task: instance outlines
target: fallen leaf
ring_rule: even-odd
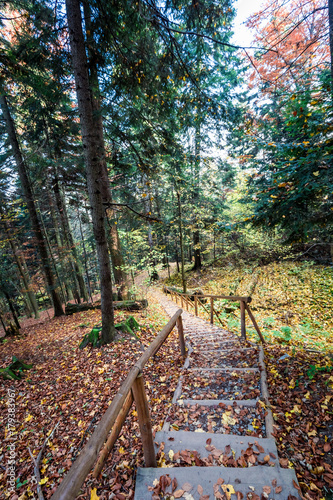
[[[191,491],[193,487],[190,483],[187,482],[183,484],[181,488],[185,491],[187,492]]]
[[[229,484],[222,484],[221,487],[225,494],[227,498],[227,500],[230,500],[232,494],[235,494],[235,489],[234,491],[233,485]]]
[[[91,493],[90,500],[99,500],[100,497],[97,494],[97,489],[95,488],[94,487],[91,491]]]

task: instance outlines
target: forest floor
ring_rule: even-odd
[[[279,453],[286,467],[294,467],[304,495],[308,498],[333,498],[333,315],[333,268],[315,265],[307,261],[299,263],[288,262],[264,266],[232,265],[217,267],[208,266],[199,271],[187,271],[188,288],[198,288],[207,294],[252,296],[251,308],[267,343],[265,349],[271,405],[277,430],[276,437]],[[237,334],[240,330],[240,315],[238,307],[221,300],[213,303],[225,328]],[[257,342],[258,336],[247,319],[247,333],[250,340]],[[168,280],[167,284],[181,287],[181,277],[178,273]],[[202,311],[200,315],[208,320],[208,315]]]
[[[118,336],[116,342],[100,349],[80,350],[78,346],[85,333],[100,322],[100,311],[88,311],[25,326],[18,337],[6,340],[1,347],[0,367],[8,366],[13,355],[33,365],[32,369],[26,372],[20,381],[5,381],[0,385],[1,416],[4,423],[8,417],[8,388],[13,387],[15,394],[15,435],[10,436],[6,427],[2,426],[0,485],[0,498],[23,499],[36,498],[36,485],[33,480],[33,467],[28,446],[36,457],[47,435],[59,424],[54,434],[44,450],[41,468],[42,486],[45,498],[50,498],[60,480],[67,472],[117,391],[134,362],[169,318],[144,283],[149,297],[148,312],[134,314],[141,326],[137,339],[124,334]],[[308,499],[332,498],[333,480],[332,441],[333,437],[332,413],[333,389],[332,361],[327,352],[306,351],[298,339],[283,344],[275,342],[272,330],[281,331],[279,319],[283,311],[271,312],[270,317],[277,323],[264,329],[268,343],[266,350],[271,400],[277,431],[276,437],[283,465],[295,467],[304,495]],[[111,456],[105,465],[100,479],[96,481],[89,476],[82,491],[81,499],[112,498],[123,500],[133,498],[136,471],[143,463],[142,449],[138,426],[136,411],[133,407]],[[159,430],[169,409],[182,364],[177,337],[173,334],[154,359],[148,363],[144,372],[146,388],[150,402],[154,431]],[[7,495],[6,454],[8,445],[15,437],[16,467],[16,495]],[[220,283],[216,276],[221,270],[209,268],[206,272],[195,274],[192,283],[209,290],[208,284]],[[266,316],[257,308],[255,314],[262,324]],[[117,313],[117,320],[122,321],[127,314]],[[226,317],[226,321],[238,318],[235,311],[232,318]],[[310,334],[311,348],[315,340]],[[255,297],[251,308],[257,307]]]

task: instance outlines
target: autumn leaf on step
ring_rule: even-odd
[[[203,495],[203,491],[204,491],[202,486],[200,485],[198,485],[197,488],[197,490],[200,496]]]
[[[286,468],[288,467],[288,464],[289,462],[287,458],[281,458],[280,457],[279,462],[281,466],[281,467]]]
[[[193,488],[193,486],[189,483],[187,482],[182,485],[182,489],[187,492],[191,491]]]
[[[268,498],[271,492],[271,487],[269,486],[263,486],[263,494],[264,498]]]
[[[177,479],[175,477],[172,481],[172,491],[176,490],[176,489],[178,485]]]
[[[264,453],[264,448],[257,442],[259,441],[255,441],[254,443],[260,453]]]
[[[227,500],[230,500],[232,494],[235,494],[235,491],[233,485],[229,484],[222,484],[221,487],[225,494],[227,498]]]

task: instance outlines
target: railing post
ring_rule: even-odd
[[[186,310],[188,311],[189,310],[188,305],[188,301],[186,297],[183,299],[185,300]]]
[[[195,316],[198,316],[198,300],[197,295],[194,295],[195,309]]]
[[[240,306],[241,324],[241,336],[245,341],[246,339],[246,333],[245,314],[245,303],[244,301],[240,301]]]
[[[145,467],[157,467],[156,457],[152,433],[152,428],[147,398],[146,396],[142,374],[139,374],[133,384],[132,388],[133,398],[134,398],[137,410],[140,429],[142,440],[145,463]]]
[[[185,356],[186,354],[185,341],[184,337],[183,326],[182,318],[180,315],[177,319],[177,327],[179,338],[181,352],[182,356],[186,357]]]
[[[181,308],[184,309],[183,298],[182,294],[181,296],[180,294]]]
[[[213,324],[214,324],[214,316],[213,318],[214,310],[214,300],[212,296],[210,299],[210,323]]]
[[[246,309],[255,328],[260,338],[262,343],[265,344],[265,340],[263,337],[259,327],[249,306],[247,305],[249,304],[245,304]]]

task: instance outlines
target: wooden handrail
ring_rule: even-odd
[[[185,299],[186,304],[190,304],[195,310],[195,315],[199,317],[198,312],[198,305],[202,306],[205,312],[209,315],[211,324],[214,324],[214,313],[222,327],[223,326],[222,322],[217,312],[214,308],[214,299],[222,299],[240,303],[241,336],[246,341],[246,323],[245,312],[247,312],[263,344],[265,343],[265,341],[253,314],[248,304],[252,301],[251,296],[233,296],[196,294],[195,292],[189,292],[183,293],[168,287],[164,285],[163,290],[165,294],[169,293],[177,299],[177,295],[181,300],[181,304]],[[203,305],[202,298],[210,299],[210,311]],[[194,300],[188,300],[191,296]]]
[[[137,386],[136,381],[137,377],[141,374],[144,367],[147,362],[159,349],[175,326],[183,311],[180,308],[169,321],[142,355],[135,363],[96,428],[92,435],[56,491],[52,496],[50,500],[74,500],[91,469],[96,461],[99,452],[107,438],[110,431],[113,427],[119,414],[123,408],[129,393],[132,389],[134,384]],[[183,352],[183,336],[180,332],[180,341],[181,349]]]
[[[180,296],[187,297],[191,297],[196,296],[199,298],[206,298],[221,299],[233,301],[242,301],[248,303],[250,303],[252,300],[251,296],[229,296],[221,295],[199,294],[187,292],[185,293],[170,289],[169,287],[164,286],[164,290],[165,292],[174,293],[178,294]]]

